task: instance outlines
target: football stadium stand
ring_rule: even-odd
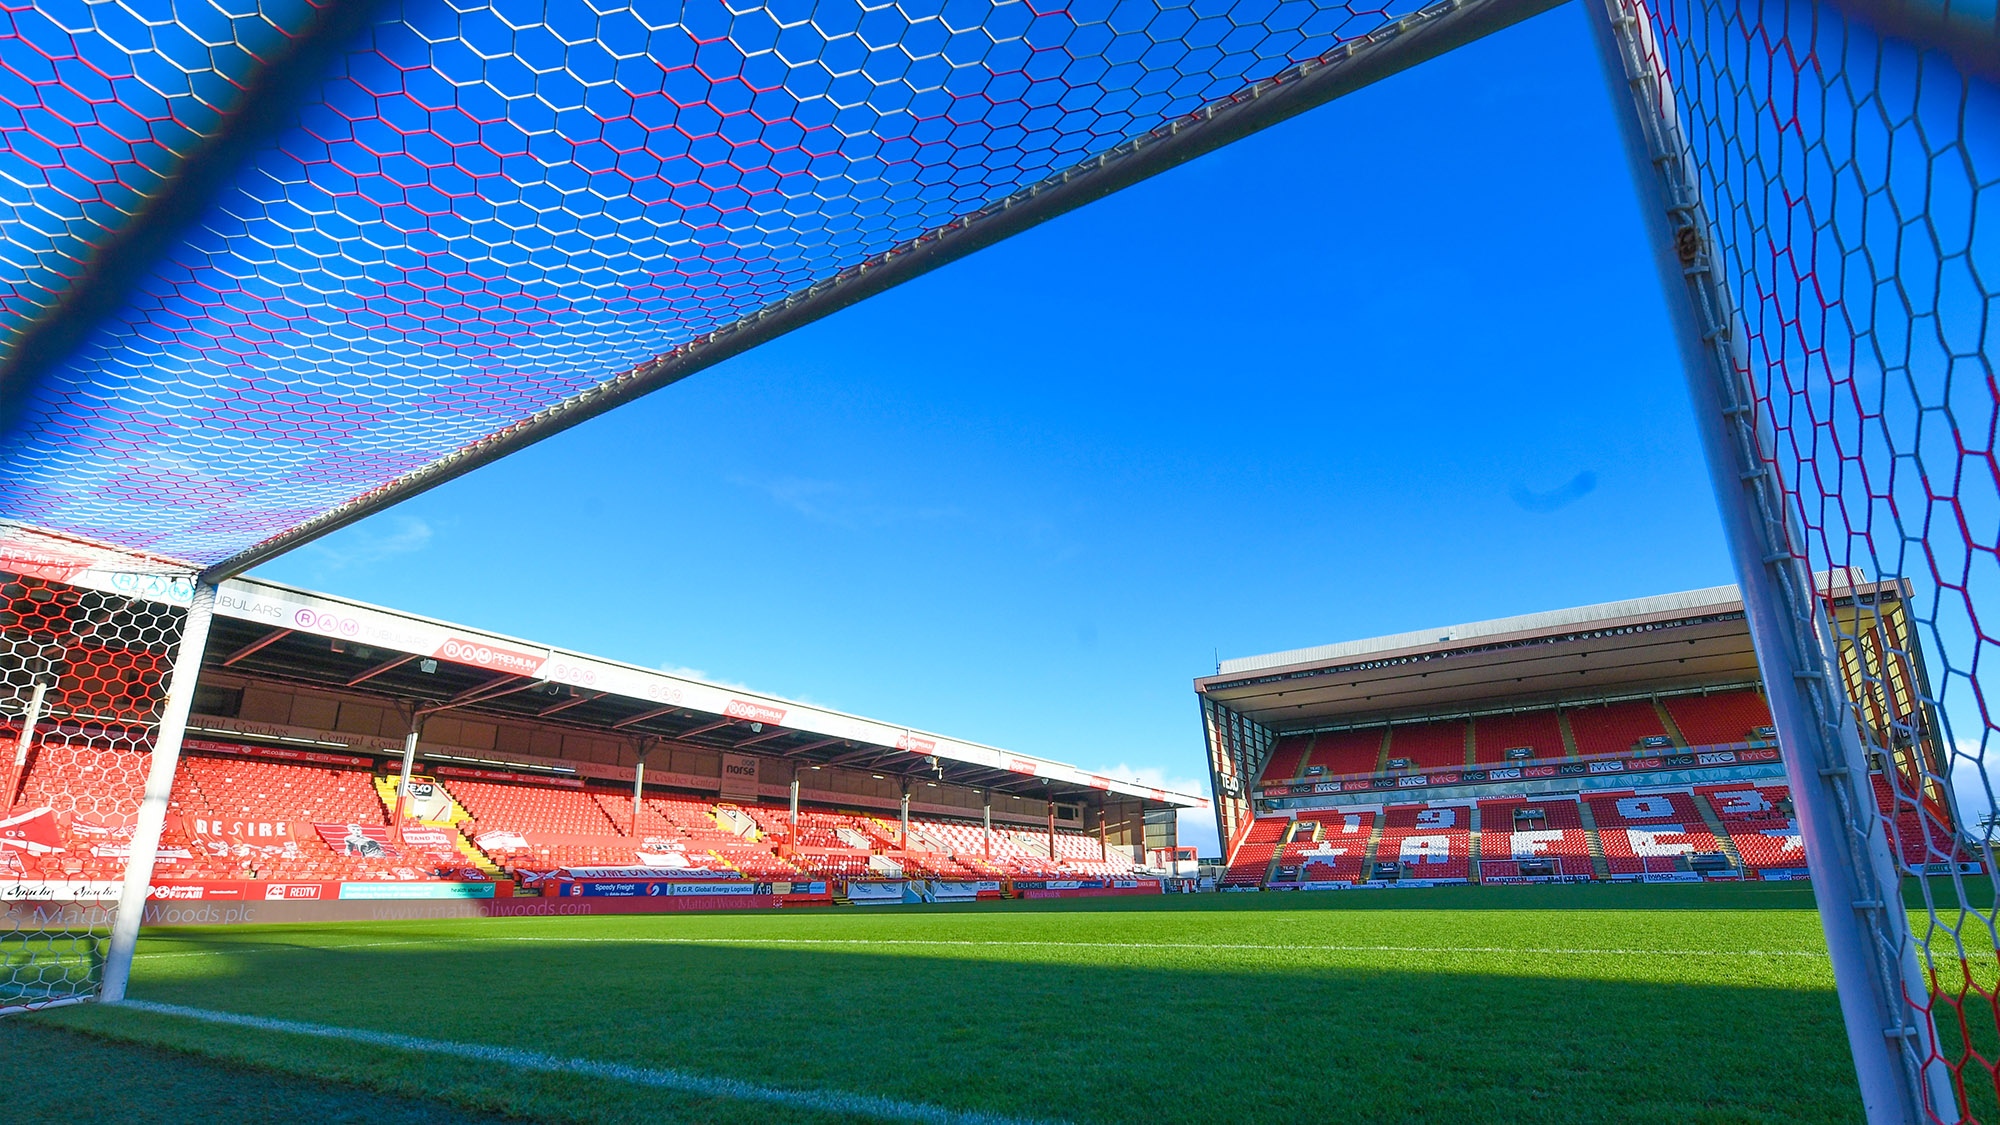
[[[1390,728],[1387,756],[1392,766],[1399,761],[1407,761],[1412,768],[1434,768],[1467,764],[1468,742],[1468,723],[1462,720],[1395,726]]]
[[[1675,791],[1594,794],[1588,798],[1601,846],[1610,874],[1663,873],[1693,870],[1688,864],[1692,856],[1722,852],[1721,845],[1694,804],[1693,794]]]
[[[1265,772],[1271,778],[1293,778],[1303,774],[1307,752],[1313,741],[1312,736],[1288,736],[1278,740]]]
[[[1475,743],[1474,764],[1503,764],[1509,761],[1560,758],[1568,755],[1557,711],[1553,707],[1516,713],[1504,713],[1480,716],[1472,721]]]
[[[1205,801],[1051,761],[249,579],[231,579],[222,588],[167,806],[153,897],[278,902],[303,910],[335,906],[331,900],[417,898],[477,901],[539,894],[597,900],[573,904],[581,913],[1020,895],[1159,893],[1184,872],[1176,860],[1173,810]],[[0,817],[0,898],[56,902],[117,898],[152,755],[146,709],[158,707],[160,668],[149,654],[74,640],[130,599],[69,591],[57,578],[0,580],[0,619],[41,621],[40,655],[72,670],[34,688],[35,704],[0,713],[8,792]]]
[[[1385,728],[1370,728],[1365,730],[1327,732],[1316,736],[1304,760],[1304,770],[1308,775],[1316,768],[1330,775],[1373,772],[1384,756]]]
[[[1373,878],[1410,878],[1427,881],[1465,881],[1470,875],[1471,806],[1460,804],[1393,806],[1386,811],[1383,829],[1375,851]]]
[[[1792,811],[1781,758],[1734,588],[1719,588],[1225,661],[1216,675],[1197,680],[1226,861],[1225,889],[1465,881],[1786,879],[1806,876],[1803,844]],[[1877,745],[1872,789],[1906,871],[1937,874],[1978,869],[1977,850],[1959,838],[1939,761],[1935,716],[1869,686],[1886,680],[1860,656],[1850,662],[1850,692],[1865,698],[1877,728],[1920,732],[1892,747]],[[1893,587],[1864,590],[1901,614]],[[1930,780],[1891,786],[1891,765],[1900,777]]]
[[[1482,882],[1538,878],[1589,879],[1593,874],[1592,850],[1577,803],[1572,799],[1515,796],[1479,802],[1480,877]]]
[[[1660,701],[1679,729],[1688,746],[1724,746],[1737,744],[1768,736],[1771,715],[1760,690],[1743,690],[1717,693],[1669,696]],[[1761,727],[1767,734],[1759,735]]]
[[[897,827],[858,813],[801,809],[795,836],[787,806],[676,795],[647,796],[635,822],[630,795],[563,778],[518,777],[507,781],[446,776],[433,780],[469,817],[450,825],[449,839],[423,836],[410,826],[397,838],[377,775],[368,768],[261,759],[212,743],[180,760],[160,864],[164,879],[187,881],[480,881],[486,879],[468,854],[528,886],[574,868],[657,869],[674,877],[782,881],[920,877],[947,880],[1073,879],[1132,880],[1149,874],[1131,854],[1093,835],[1060,828],[1056,833],[932,818],[912,818],[910,846],[899,844]],[[110,811],[144,773],[149,755],[50,739],[34,749],[15,808],[46,810],[67,844],[47,858],[22,850],[0,848],[0,875],[115,880],[124,863],[114,844],[128,818]]]
[[[1746,871],[1801,871],[1806,867],[1802,839],[1791,813],[1789,791],[1784,785],[1734,784],[1696,787],[1697,797],[1707,801],[1727,834]]]
[[[1636,700],[1589,706],[1564,708],[1564,714],[1572,733],[1574,746],[1579,756],[1630,753],[1648,739],[1668,739],[1667,745],[1673,745],[1658,711],[1651,700]]]

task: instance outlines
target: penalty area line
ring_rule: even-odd
[[[1021,1118],[982,1112],[971,1112],[868,1094],[780,1087],[665,1068],[645,1067],[562,1056],[508,1047],[431,1039],[397,1033],[358,1029],[204,1009],[128,998],[111,1006],[192,1020],[209,1024],[307,1036],[448,1057],[536,1073],[575,1075],[697,1095],[779,1105],[824,1113],[946,1125],[1047,1125],[1047,1119]]]

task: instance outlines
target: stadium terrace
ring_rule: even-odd
[[[1807,878],[1805,852],[1738,591],[1728,586],[1421,631],[1220,662],[1217,674],[1197,679],[1221,837],[1227,844],[1227,888],[1314,889],[1540,882],[1774,880]],[[1872,747],[1870,788],[1905,874],[1978,874],[1977,844],[1963,840],[1921,659],[1884,662],[1869,646],[1848,643],[1841,661]],[[1825,602],[1836,617],[1877,616],[1897,638],[1908,634],[1902,587],[1831,571],[1820,576]]]
[[[228,920],[327,920],[367,916],[364,903],[427,898],[466,915],[518,913],[517,896],[572,898],[571,913],[617,913],[826,903],[1159,893],[1174,847],[1174,810],[1206,802],[1048,760],[254,579],[222,583],[161,837],[149,923],[219,920],[215,912],[162,909],[168,901],[256,903]],[[192,585],[112,567],[125,561],[16,529],[7,543],[0,592],[10,622],[59,641],[8,655],[15,672],[53,671],[26,707],[0,716],[13,756],[0,850],[0,899],[29,905],[116,899],[147,768],[164,632],[153,621],[187,602]]]

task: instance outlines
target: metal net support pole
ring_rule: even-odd
[[[217,588],[208,582],[196,584],[166,690],[141,803],[131,839],[126,869],[111,934],[99,998],[112,1003],[124,999],[142,917],[148,898],[156,856],[213,613]]]
[[[1781,484],[1760,453],[1744,348],[1735,337],[1737,312],[1721,270],[1707,208],[1645,0],[1586,0],[1658,265],[1749,628],[1777,730],[1868,1121],[1872,1122],[1956,1121],[1959,1115],[1948,1068],[1938,1055],[1927,986],[1918,963],[1901,899],[1898,872],[1874,807],[1856,719],[1839,680],[1835,644],[1813,576],[1795,552]]]

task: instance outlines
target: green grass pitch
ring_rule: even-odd
[[[736,1079],[784,1089],[854,1093],[1011,1118],[1084,1122],[1322,1121],[1737,1122],[1860,1120],[1859,1103],[1816,914],[1803,887],[1751,885],[1573,886],[1073,900],[993,905],[156,931],[144,939],[130,995],[142,1000]],[[273,1097],[299,1117],[338,1121],[343,1090],[376,1121],[403,1120],[380,1106],[431,1107],[433,1120],[535,1119],[616,1122],[843,1119],[842,1115],[264,1030],[206,1024],[160,1013],[89,1004],[0,1022],[0,1083],[53,1092],[28,1104],[51,1119],[173,1120],[181,1108]]]

